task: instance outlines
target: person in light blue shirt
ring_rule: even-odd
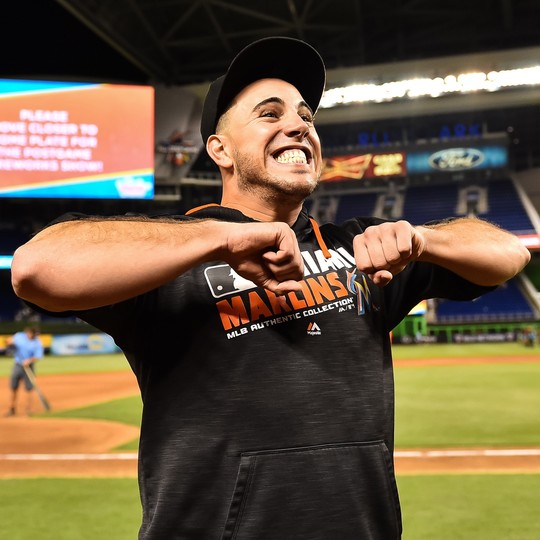
[[[26,414],[30,415],[32,411],[33,384],[26,373],[24,368],[27,367],[34,372],[35,368],[35,363],[43,357],[43,346],[38,336],[37,330],[32,327],[26,327],[24,331],[15,333],[12,337],[7,339],[7,344],[14,352],[14,364],[11,376],[9,382],[9,386],[11,390],[11,404],[5,416],[14,416],[16,413],[18,388],[23,380],[27,394],[27,399]]]

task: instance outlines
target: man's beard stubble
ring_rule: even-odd
[[[307,174],[303,172],[298,174],[301,181],[295,182],[289,178],[283,178],[270,174],[259,166],[255,164],[252,158],[236,151],[234,156],[239,188],[244,190],[252,194],[256,194],[268,203],[285,203],[289,202],[294,204],[301,203],[314,191],[319,182],[319,178],[308,181],[301,177]]]

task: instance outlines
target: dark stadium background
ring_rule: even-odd
[[[365,77],[371,67],[375,77],[387,68],[392,71],[416,61],[446,64],[444,58],[463,55],[465,68],[476,53],[504,54],[538,47],[536,58],[540,60],[540,3],[534,0],[429,1],[320,0],[238,1],[200,0],[21,0],[7,2],[2,11],[0,78],[10,78],[148,84],[171,90],[189,85],[199,99],[206,84],[222,73],[234,53],[252,40],[272,35],[286,35],[306,40],[320,51],[331,74],[357,66]],[[320,129],[326,157],[414,149],[419,144],[469,146],[484,144],[495,139],[504,141],[509,153],[508,170],[465,171],[451,176],[429,175],[325,184],[308,204],[321,220],[375,211],[394,217],[416,218],[418,211],[406,206],[412,199],[430,220],[453,215],[460,199],[482,197],[488,208],[468,207],[468,211],[495,221],[517,234],[536,237],[540,196],[540,92],[538,88],[500,91],[501,98],[476,96],[475,107],[439,97],[454,106],[424,108],[422,99],[415,108],[386,107],[384,114],[373,113],[375,107],[365,107],[371,117],[365,118],[357,107],[354,120],[332,120],[332,110],[322,111]],[[220,190],[215,171],[202,150],[183,165],[159,169],[156,175],[156,198],[151,201],[132,200],[0,199],[0,254],[9,254],[41,226],[65,211],[112,214],[129,212],[178,213],[196,205],[219,200]],[[428,315],[412,316],[395,335],[406,340],[421,334],[425,340],[487,339],[516,339],[537,328],[540,315],[537,292],[540,287],[540,262],[533,249],[533,260],[523,274],[481,302],[466,307],[442,303],[429,306]],[[10,332],[33,313],[22,310],[9,285],[9,270],[0,270],[0,334]],[[396,202],[406,203],[400,215]],[[187,134],[196,142],[198,133]]]

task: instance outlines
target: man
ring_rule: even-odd
[[[11,391],[11,397],[10,406],[5,416],[14,416],[16,413],[18,388],[23,380],[27,394],[26,414],[30,416],[32,412],[32,395],[33,385],[26,372],[25,368],[29,369],[33,372],[35,368],[35,363],[43,357],[43,347],[36,329],[32,327],[26,327],[23,332],[18,332],[6,340],[7,347],[14,349],[14,364],[9,384]]]
[[[390,540],[401,536],[400,510],[393,470],[393,384],[389,331],[423,298],[442,296],[454,299],[471,299],[516,275],[529,260],[529,253],[512,235],[477,219],[460,219],[427,227],[363,217],[341,225],[316,225],[303,208],[303,201],[316,187],[322,166],[321,145],[312,120],[325,84],[325,67],[318,53],[304,42],[286,38],[271,38],[252,43],[233,60],[226,75],[212,83],[203,108],[201,130],[209,154],[219,167],[223,178],[222,204],[194,210],[189,215],[155,219],[70,216],[46,228],[15,253],[12,269],[14,289],[20,297],[51,312],[71,312],[112,335],[125,353],[137,377],[144,404],[141,432],[139,479],[143,508],[142,539],[229,539]]]

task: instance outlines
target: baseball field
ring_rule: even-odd
[[[394,346],[396,389],[396,467],[403,509],[404,540],[537,540],[540,536],[540,524],[536,517],[540,490],[540,350],[517,344],[428,346]],[[45,414],[36,396],[33,416],[0,417],[0,537],[12,540],[94,540],[98,538],[120,540],[136,538],[141,513],[136,480],[136,454],[141,405],[134,377],[122,356],[46,357],[38,367],[38,382],[53,409]],[[7,380],[12,359],[0,357],[0,411],[7,410],[8,396]]]

